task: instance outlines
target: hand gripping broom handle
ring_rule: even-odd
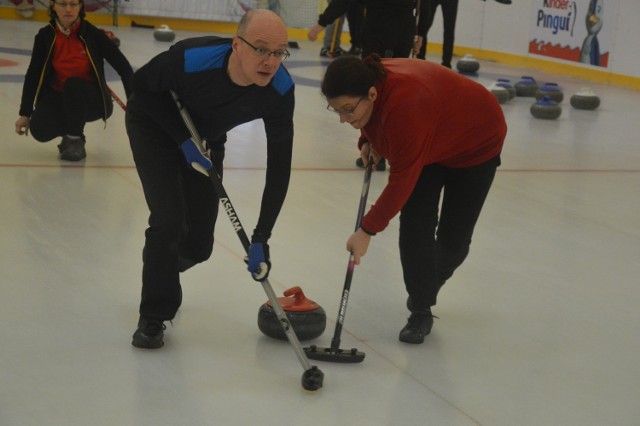
[[[318,368],[309,364],[308,360],[290,323],[273,290],[268,279],[263,279],[261,283],[279,322],[305,371],[305,375],[303,375],[303,386],[308,390],[316,390],[322,386],[322,374]],[[208,171],[215,190],[241,242],[245,252],[248,255],[250,244],[249,240],[221,181],[220,176],[214,166]],[[171,94],[178,108],[183,120],[199,150],[203,153],[206,152],[201,139],[195,126],[188,112],[176,94],[172,89]],[[307,376],[307,380],[315,381],[315,389],[309,389],[305,384],[305,376]]]

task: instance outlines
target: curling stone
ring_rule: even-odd
[[[584,110],[595,110],[600,104],[600,98],[589,88],[583,88],[575,94],[570,98],[570,102],[571,106],[577,109]]]
[[[507,90],[509,95],[509,99],[513,99],[516,95],[516,91],[514,87],[511,84],[510,79],[500,78],[496,80],[496,85],[502,87],[503,87]]]
[[[557,103],[561,103],[564,97],[561,87],[556,83],[549,82],[542,85],[537,91],[535,95],[536,100],[540,100],[545,96],[549,96],[550,99]]]
[[[544,96],[543,98],[537,101],[531,106],[530,111],[535,118],[552,120],[553,119],[557,119],[561,114],[562,108],[548,96]]]
[[[156,29],[154,32],[154,39],[158,41],[168,42],[172,42],[175,38],[175,32],[172,30],[166,25],[161,25],[160,28]]]
[[[470,54],[467,54],[456,63],[456,67],[459,72],[466,74],[471,74],[475,73],[479,70],[480,66],[479,62]]]
[[[33,0],[20,0],[16,5],[16,10],[18,14],[24,18],[29,19],[33,18],[35,8],[33,4]]]
[[[538,84],[534,78],[530,76],[522,76],[522,79],[515,84],[516,95],[522,97],[534,97],[538,89]]]
[[[286,290],[283,297],[279,297],[278,300],[284,311],[297,337],[300,341],[312,339],[319,337],[324,332],[326,325],[326,314],[324,310],[320,305],[306,297],[300,287],[296,286]],[[286,336],[269,300],[260,307],[258,315],[258,326],[261,332],[267,336],[280,340],[287,340]]]
[[[494,83],[487,89],[490,91],[495,95],[499,103],[502,104],[506,102],[510,99],[510,96],[508,91],[505,87],[501,86],[496,83]]]

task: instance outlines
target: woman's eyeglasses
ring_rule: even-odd
[[[348,110],[340,110],[335,108],[330,105],[327,105],[327,110],[334,113],[341,115],[352,116],[355,112],[362,100],[366,99],[365,97],[361,97],[358,101],[353,108],[351,108]]]

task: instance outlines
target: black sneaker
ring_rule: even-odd
[[[164,344],[163,338],[166,327],[162,321],[158,320],[153,320],[140,317],[137,330],[134,333],[132,337],[132,345],[139,348],[152,349],[156,349],[162,347]]]
[[[66,150],[69,145],[69,143],[70,139],[63,137],[61,142],[57,147],[59,151],[60,155],[61,154]]]
[[[424,342],[424,338],[429,334],[433,325],[433,316],[430,309],[428,309],[418,312],[413,312],[408,319],[407,323],[401,331],[399,335],[399,340],[402,342],[414,344],[420,344]]]
[[[361,56],[363,51],[363,49],[362,48],[358,46],[352,45],[350,49],[347,52],[348,55],[355,56]]]
[[[383,157],[383,159],[381,159],[379,163],[376,165],[375,170],[380,171],[385,171],[386,169],[386,161]],[[363,162],[362,158],[358,157],[356,160],[355,164],[359,167],[361,168],[365,168],[364,162]]]
[[[80,161],[86,158],[85,145],[86,141],[84,137],[71,139],[65,136],[62,141],[58,148],[60,152],[60,159],[62,160],[75,162]]]

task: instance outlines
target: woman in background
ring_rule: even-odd
[[[42,28],[35,37],[33,51],[23,87],[19,116],[15,124],[15,131],[22,136],[30,133],[38,142],[47,142],[57,137],[63,137],[59,145],[60,159],[68,161],[79,161],[86,158],[84,128],[86,123],[100,119],[107,120],[113,112],[113,104],[104,74],[104,60],[111,64],[121,77],[125,92],[129,95],[130,81],[133,71],[127,59],[103,31],[85,20],[85,6],[82,0],[50,1],[49,11],[51,18],[49,24]]]

